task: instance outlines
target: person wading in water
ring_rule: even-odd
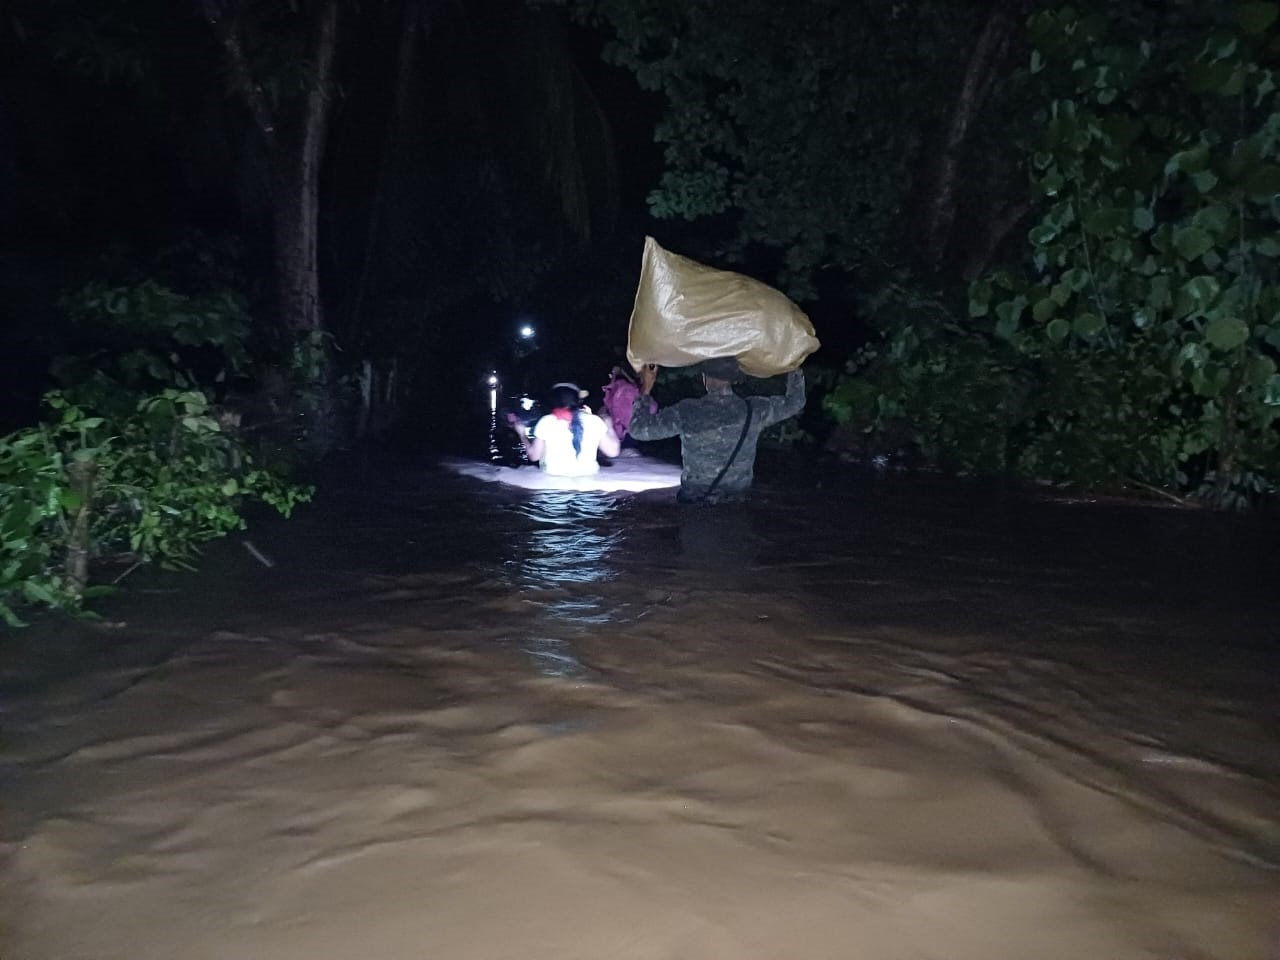
[[[640,372],[640,394],[634,402],[629,429],[632,436],[642,441],[680,436],[682,452],[682,474],[678,500],[687,503],[716,503],[746,500],[752,486],[757,444],[761,432],[769,426],[799,414],[806,402],[803,371],[797,369],[787,374],[785,396],[742,397],[733,392],[733,384],[745,378],[735,358],[719,358],[700,362],[706,396],[682,400],[672,406],[652,411],[650,396],[659,369],[654,364],[646,365]]]
[[[590,476],[598,472],[597,451],[608,457],[616,457],[619,452],[619,440],[612,426],[582,407],[582,400],[585,395],[574,383],[557,383],[551,389],[552,412],[540,418],[531,432],[512,413],[507,418],[520,437],[530,461],[536,461],[544,472],[551,476],[572,477]]]

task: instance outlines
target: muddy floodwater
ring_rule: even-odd
[[[37,628],[4,641],[1,954],[5,960],[1030,960],[1275,960],[1280,957],[1280,542],[1275,525],[1154,506],[1047,499],[908,477],[774,478],[748,509],[679,508],[670,490],[628,494],[528,492],[447,474],[429,466],[367,464],[333,483],[291,523],[262,522],[247,535],[271,568],[234,537],[212,549],[198,574],[138,580],[97,625]]]

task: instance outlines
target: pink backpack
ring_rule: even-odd
[[[620,441],[625,438],[628,433],[634,401],[639,395],[638,387],[615,369],[608,384],[603,389],[605,410]],[[650,398],[650,410],[655,413],[658,405]]]

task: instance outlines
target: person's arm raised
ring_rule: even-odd
[[[631,435],[641,441],[662,439],[679,435],[681,428],[678,407],[661,408],[655,412],[651,409],[652,401],[649,395],[656,381],[658,369],[655,364],[647,364],[639,371],[640,383],[640,393],[633,403],[632,415],[628,430]]]
[[[753,402],[762,401],[764,409],[761,421],[766,426],[795,416],[802,411],[806,403],[805,380],[802,370],[798,369],[787,373],[785,395],[759,398],[753,398]]]

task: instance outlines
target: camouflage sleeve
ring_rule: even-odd
[[[628,431],[635,438],[642,441],[662,439],[679,435],[681,429],[678,405],[659,409],[655,412],[651,411],[649,397],[643,394],[636,397],[633,403],[632,416]]]
[[[763,426],[767,426],[795,416],[804,408],[806,400],[804,375],[802,370],[798,369],[787,374],[785,395],[756,398],[763,407],[759,414]]]

